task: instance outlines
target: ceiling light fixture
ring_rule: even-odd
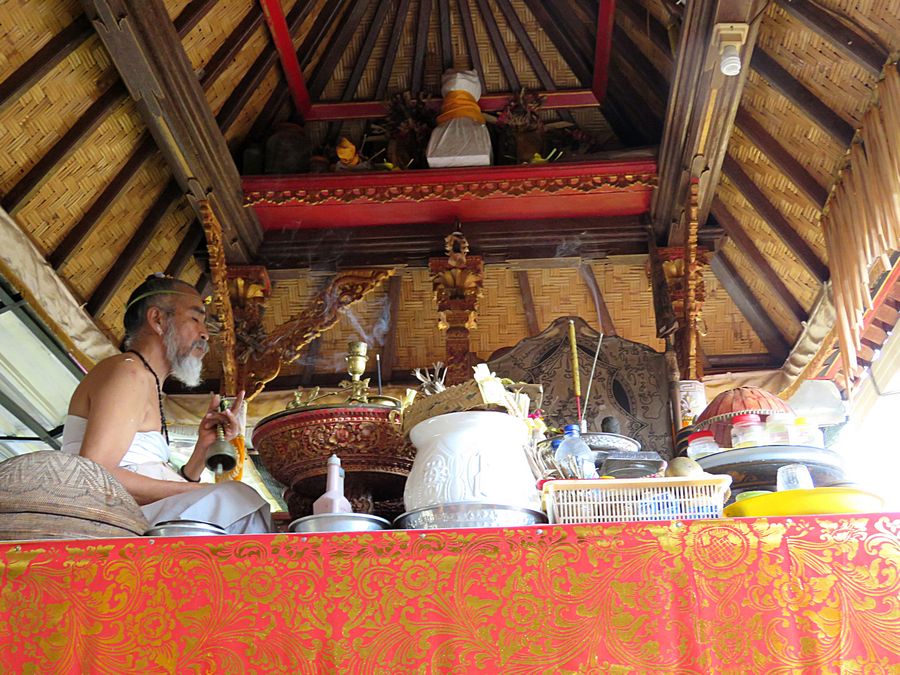
[[[721,23],[714,26],[712,38],[713,44],[718,50],[720,72],[729,77],[736,76],[741,72],[742,64],[740,54],[740,49],[746,41],[749,27],[747,23]]]

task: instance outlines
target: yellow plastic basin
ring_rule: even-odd
[[[879,496],[865,491],[849,488],[829,488],[825,487],[806,490],[792,490],[761,495],[735,502],[724,509],[724,516],[731,517],[789,516],[798,515],[813,515],[878,512],[882,509],[883,501]]]

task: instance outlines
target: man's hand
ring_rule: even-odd
[[[207,448],[217,439],[217,428],[221,425],[223,429],[226,441],[236,437],[240,432],[240,427],[237,417],[244,400],[244,393],[242,389],[238,394],[230,406],[223,411],[219,411],[220,396],[216,394],[212,395],[206,412],[200,423],[198,431],[198,439],[191,457],[184,468],[185,475],[192,479],[199,479],[205,464]]]

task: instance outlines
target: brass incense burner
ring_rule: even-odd
[[[324,492],[327,461],[331,454],[338,454],[345,472],[345,493],[356,513],[367,513],[392,518],[403,511],[403,488],[415,455],[415,450],[402,434],[402,401],[395,397],[377,394],[369,389],[370,378],[363,378],[368,364],[368,345],[364,342],[350,342],[346,359],[350,379],[342,381],[336,390],[323,392],[319,387],[297,392],[284,411],[267,417],[258,423],[253,433],[253,445],[271,475],[286,486],[285,497],[292,517],[299,518],[310,514],[313,501]]]

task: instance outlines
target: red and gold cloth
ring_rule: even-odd
[[[899,672],[900,656],[900,514],[760,519],[361,534],[236,536],[203,538],[43,542],[0,545],[0,672],[431,673],[588,673],[677,672],[682,673]]]

